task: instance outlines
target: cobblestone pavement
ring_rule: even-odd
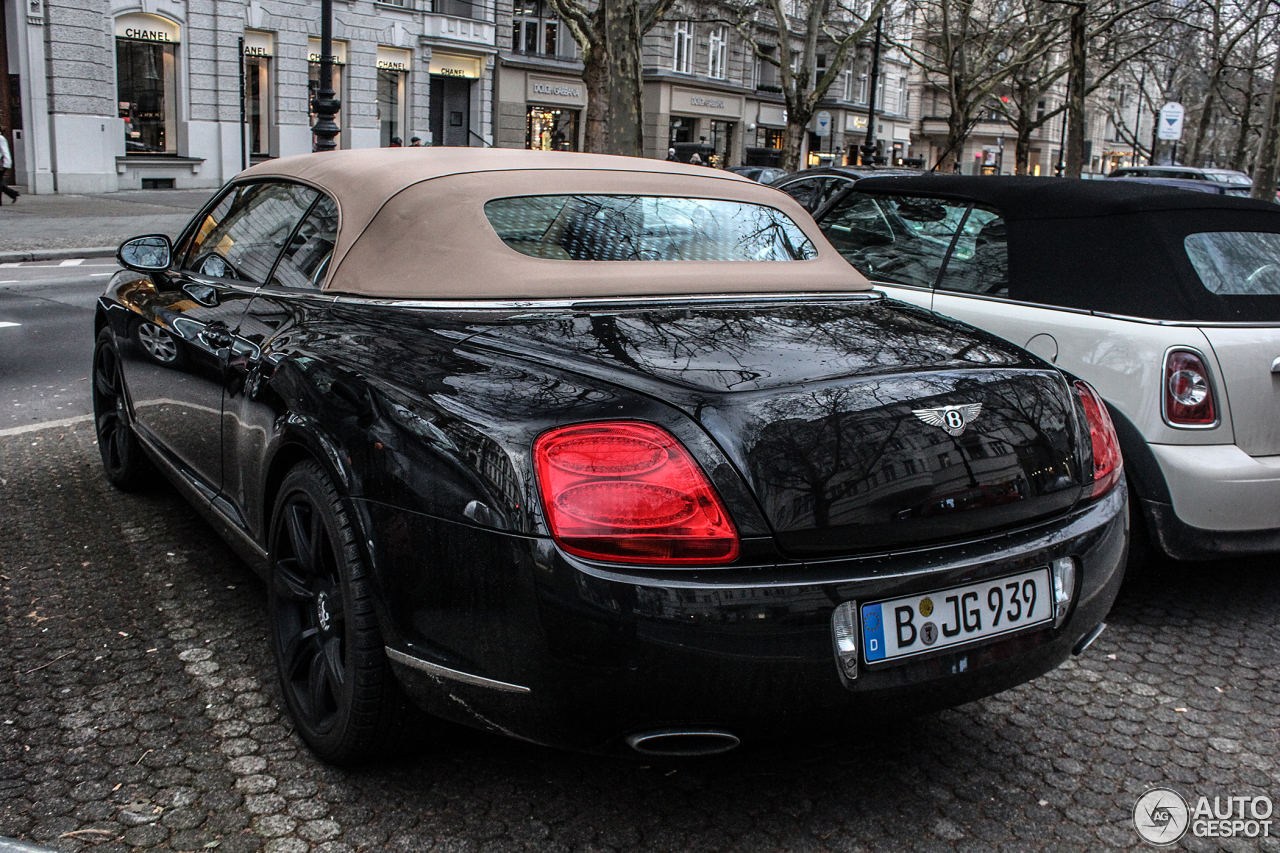
[[[1154,784],[1196,795],[1280,795],[1279,576],[1270,560],[1159,568],[1152,579],[1128,587],[1103,637],[1083,656],[1033,683],[961,708],[830,743],[787,749],[746,748],[717,759],[677,764],[596,759],[460,731],[397,761],[350,772],[324,767],[309,755],[281,712],[265,644],[264,587],[167,488],[140,497],[113,492],[101,477],[89,423],[0,438],[0,582],[0,834],[71,851],[408,851],[499,853],[506,851],[970,851],[1143,849],[1129,820],[1137,795]],[[1227,843],[1226,850],[1279,850],[1271,840]],[[1188,839],[1182,848],[1216,850],[1214,843]]]

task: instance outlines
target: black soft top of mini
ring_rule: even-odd
[[[1210,232],[1249,232],[1280,233],[1280,205],[1268,201],[1200,193],[1137,182],[1080,180],[1063,178],[926,175],[918,177],[867,177],[855,183],[856,192],[938,198],[972,203],[999,213],[1007,228],[1010,297],[1022,301],[1159,320],[1198,322],[1280,322],[1280,295],[1215,295],[1202,284],[1187,254],[1183,241],[1191,234]]]

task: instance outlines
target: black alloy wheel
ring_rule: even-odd
[[[107,478],[116,487],[126,491],[133,491],[145,487],[153,481],[155,469],[133,433],[120,356],[109,330],[105,328],[98,336],[95,347],[92,370],[92,392],[97,440]]]
[[[369,588],[348,515],[333,483],[318,464],[311,461],[297,465],[283,481],[274,508],[270,549],[269,618],[281,689],[299,733],[319,757],[333,764],[353,764],[379,756],[399,733],[409,712],[387,662]]]

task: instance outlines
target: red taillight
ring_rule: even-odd
[[[1163,401],[1165,418],[1171,426],[1213,426],[1217,421],[1213,392],[1209,378],[1209,374],[1200,355],[1191,351],[1175,350],[1169,352],[1166,357],[1163,378]]]
[[[735,527],[712,485],[682,445],[667,430],[642,422],[603,422],[555,428],[541,435],[534,444],[534,460],[544,505],[553,536],[567,552],[592,559],[649,564],[701,565],[731,562],[739,555],[739,542]]]
[[[1122,468],[1122,458],[1117,434],[1104,402],[1094,389],[1085,382],[1076,380],[1074,386],[1084,409],[1091,439],[1093,466],[1093,482],[1090,493],[1090,498],[1096,498],[1106,493],[1118,482]]]

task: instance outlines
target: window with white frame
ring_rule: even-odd
[[[864,71],[858,75],[857,90],[855,102],[865,104],[867,103],[868,93],[868,74]]]
[[[726,67],[727,49],[726,36],[723,26],[713,31],[710,36],[709,47],[709,57],[708,76],[714,79],[724,79],[727,74]]]
[[[898,97],[899,98],[898,109],[899,114],[906,115],[909,110],[908,80],[905,74],[899,78]]]
[[[693,37],[689,21],[679,21],[675,23],[674,48],[674,58],[673,71],[689,74],[692,70]]]
[[[778,68],[770,59],[758,55],[755,57],[754,70],[755,75],[754,84],[756,89],[766,88],[772,90],[776,90],[778,86],[779,75]],[[758,49],[767,56],[772,57],[776,56],[777,47],[764,45]]]

